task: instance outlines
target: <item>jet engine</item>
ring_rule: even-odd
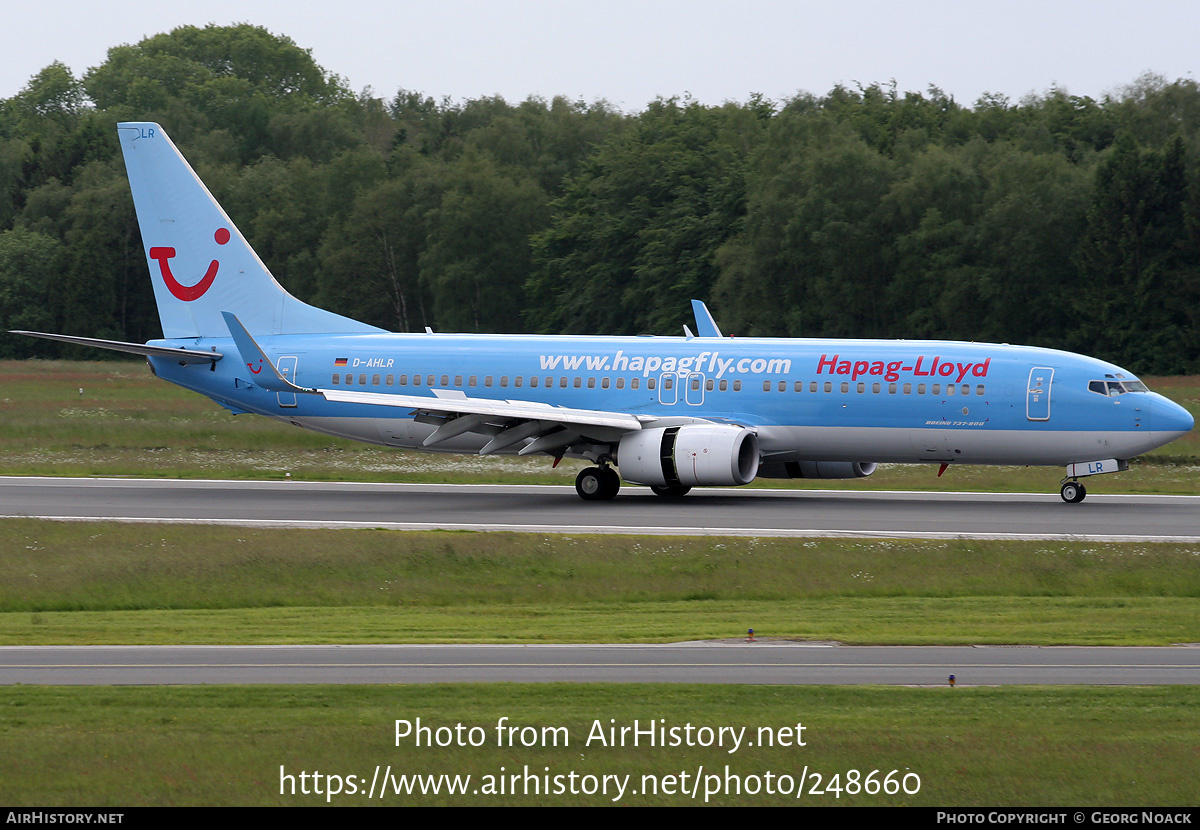
[[[623,479],[629,482],[659,487],[673,487],[743,485],[753,481],[758,471],[760,458],[757,437],[751,430],[733,425],[705,424],[690,424],[682,426],[653,428],[626,434],[619,442],[616,461]]]
[[[813,461],[793,461],[791,462],[765,462],[759,467],[758,475],[763,478],[810,479],[848,479],[869,476],[875,472],[878,464],[868,462],[835,462]]]

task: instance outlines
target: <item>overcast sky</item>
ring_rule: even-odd
[[[78,76],[105,60],[107,49],[180,26],[249,22],[290,37],[328,71],[342,76],[356,92],[367,86],[386,99],[402,88],[457,100],[496,94],[515,102],[531,96],[604,99],[626,111],[639,111],[653,98],[688,95],[703,102],[743,101],[755,91],[777,101],[803,91],[822,94],[835,85],[895,81],[902,92],[938,86],[962,103],[971,104],[984,92],[1002,93],[1014,100],[1058,85],[1073,94],[1097,97],[1130,83],[1145,72],[1194,79],[1200,57],[1200,2],[1193,0],[992,0],[988,2],[808,0],[490,0],[353,0],[346,2],[295,0],[181,0],[120,4],[79,0],[3,1],[0,97],[12,97],[38,70],[59,59]]]

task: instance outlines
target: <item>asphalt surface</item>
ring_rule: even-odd
[[[946,686],[951,673],[961,686],[1018,684],[1077,685],[1167,685],[1200,683],[1200,646],[1163,648],[1070,647],[853,647],[775,642],[726,642],[658,645],[524,645],[177,646],[0,647],[0,684],[86,685],[315,683],[352,684],[463,682],[638,682],[772,684],[860,684]]]
[[[46,478],[0,477],[0,512],[6,517],[219,523],[257,526],[496,530],[584,533],[633,533],[709,535],[1074,539],[1104,541],[1200,541],[1200,496],[1090,495],[1083,504],[1066,504],[1055,494],[933,493],[889,491],[826,491],[698,489],[678,501],[659,498],[645,488],[625,487],[612,502],[583,502],[570,487],[519,485],[451,485]]]

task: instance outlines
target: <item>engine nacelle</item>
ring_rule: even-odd
[[[743,485],[752,481],[758,473],[760,459],[757,436],[747,428],[729,425],[688,424],[683,426],[654,428],[627,434],[619,441],[616,461],[623,479],[629,482],[654,486],[700,486]]]
[[[808,479],[847,479],[870,476],[876,471],[878,464],[868,462],[829,462],[800,461],[796,462],[766,462],[761,465],[758,475],[763,478]]]

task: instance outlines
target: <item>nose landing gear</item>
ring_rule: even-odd
[[[1060,495],[1064,502],[1071,503],[1078,503],[1083,501],[1086,496],[1086,489],[1084,485],[1077,481],[1067,481],[1061,485]]]

